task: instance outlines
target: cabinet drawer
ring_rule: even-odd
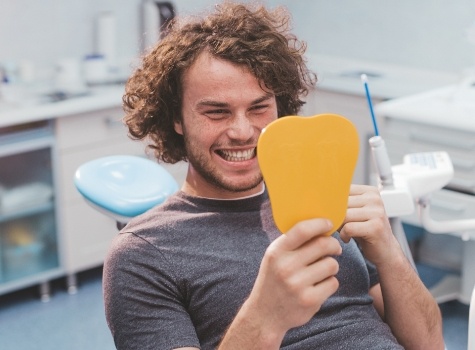
[[[453,149],[436,144],[432,144],[417,142],[406,142],[400,138],[397,138],[392,135],[388,137],[384,137],[388,152],[396,158],[394,160],[400,163],[406,153],[424,152],[445,151],[449,153],[456,173],[465,174],[475,177],[475,152],[462,151],[459,149]]]
[[[384,118],[384,137],[394,137],[398,138],[402,141],[407,141],[413,143],[420,143],[432,145],[447,149],[456,150],[464,152],[475,152],[475,139],[472,133],[457,129],[450,129],[432,125],[424,124],[403,120],[399,120],[392,118]]]
[[[472,134],[459,130],[450,130],[443,128],[387,118],[385,123],[384,138],[386,142],[389,156],[393,164],[400,164],[404,155],[410,153],[423,152],[446,151],[450,156],[454,169],[454,176],[449,185],[450,188],[471,193],[475,193],[475,140]]]
[[[95,267],[100,266],[103,262],[112,240],[118,233],[115,221],[94,209],[84,202],[80,202],[61,209],[60,231],[61,243],[63,247],[63,261],[66,272],[70,274]]]
[[[124,141],[128,138],[126,126],[122,123],[123,112],[121,108],[113,108],[71,116],[56,119],[55,128],[57,143],[57,147],[61,150],[71,148],[80,147],[86,145],[115,139]]]

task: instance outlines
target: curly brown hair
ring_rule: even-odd
[[[187,160],[183,137],[174,131],[174,123],[181,120],[182,92],[182,75],[194,62],[200,53],[206,50],[214,56],[246,67],[252,72],[265,88],[269,89],[276,95],[278,117],[297,114],[304,102],[300,98],[308,93],[309,88],[316,84],[316,75],[307,68],[303,55],[307,45],[290,33],[290,16],[284,8],[280,7],[270,11],[261,6],[253,6],[226,2],[216,6],[215,12],[203,18],[191,17],[185,22],[174,22],[165,38],[160,41],[150,52],[143,57],[142,64],[128,80],[123,98],[125,116],[124,120],[129,129],[129,136],[136,140],[148,138],[149,144],[157,159],[169,163]]]

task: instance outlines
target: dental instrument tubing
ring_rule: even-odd
[[[370,93],[369,90],[367,75],[362,73],[361,78],[361,79],[364,85],[367,100],[372,119],[374,129],[375,133],[375,136],[379,136],[379,132],[376,120],[374,113],[373,106]]]
[[[381,183],[384,188],[388,188],[393,186],[392,168],[384,141],[379,134],[377,123],[374,113],[373,107],[369,90],[368,85],[368,80],[366,74],[362,74],[361,79],[364,85],[367,99],[370,111],[375,132],[375,136],[369,139],[369,144],[370,144],[373,157]]]

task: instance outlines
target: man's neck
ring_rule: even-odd
[[[206,193],[200,191],[196,191],[194,187],[190,185],[186,180],[181,189],[185,193],[197,197],[209,199],[224,200],[236,200],[254,197],[262,194],[265,190],[265,186],[263,182],[262,182],[251,191],[246,191],[241,194],[240,192],[222,191],[210,191]]]

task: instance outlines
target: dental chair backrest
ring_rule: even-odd
[[[75,171],[74,184],[79,192],[91,206],[108,216],[114,219],[117,223],[118,228],[122,228],[130,219],[165,201],[169,196],[178,190],[178,184],[168,171],[160,165],[148,159],[139,156],[121,155],[115,155],[96,159],[83,164]]]

